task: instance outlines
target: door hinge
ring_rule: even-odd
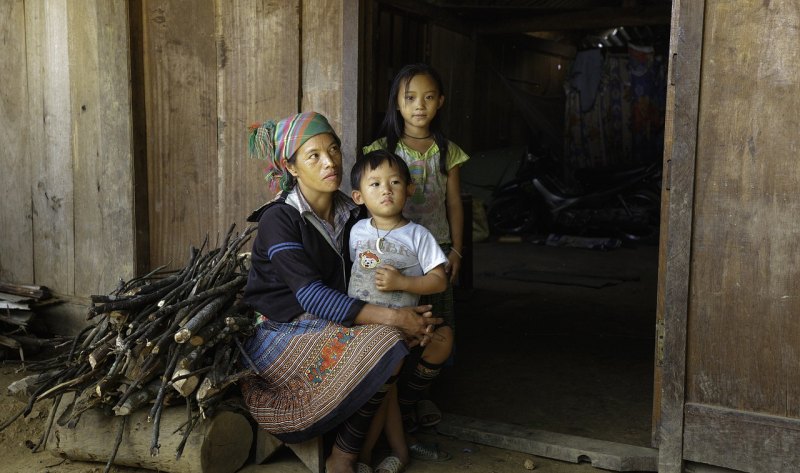
[[[663,366],[664,358],[664,348],[665,328],[664,319],[657,321],[656,326],[656,366],[660,367]]]
[[[665,187],[667,191],[670,191],[672,186],[671,179],[672,175],[671,168],[671,159],[667,159],[665,165],[663,182]]]

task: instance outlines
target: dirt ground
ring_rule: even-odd
[[[570,248],[551,248],[522,242],[514,243],[485,242],[475,245],[474,288],[457,292],[457,342],[455,364],[445,369],[431,393],[444,412],[569,434],[649,447],[651,415],[653,367],[652,363],[657,247],[645,246],[602,252]],[[427,438],[453,454],[453,460],[441,463],[415,462],[405,470],[410,473],[459,472],[501,473],[524,473],[526,459],[533,462],[536,471],[551,473],[585,473],[602,471],[585,464],[572,464],[475,444],[428,432]],[[29,447],[38,442],[43,432],[48,405],[37,405],[29,418],[20,419],[0,433],[4,464],[0,470],[24,473],[101,473],[105,464],[67,461],[48,452],[32,453]],[[13,363],[0,366],[0,422],[22,409],[24,403],[7,395],[6,385],[24,376]],[[241,473],[299,473],[307,470],[287,449],[265,465],[246,464]],[[149,470],[113,466],[112,471],[120,473],[145,472]]]
[[[453,454],[453,460],[441,463],[416,462],[405,470],[410,473],[461,472],[502,473],[522,473],[528,471],[525,466],[526,460],[532,461],[536,471],[551,473],[585,473],[599,471],[588,465],[578,465],[540,458],[529,455],[470,443],[429,433],[422,436],[427,440],[439,442],[440,446]],[[36,406],[28,418],[20,418],[0,433],[0,449],[3,453],[3,464],[0,471],[14,471],[20,473],[102,473],[105,467],[105,463],[80,462],[61,458],[48,451],[33,453],[30,448],[37,443],[44,431],[47,414],[47,405]],[[239,471],[243,473],[304,473],[308,471],[288,449],[284,449],[265,465],[255,465],[249,462]],[[24,403],[7,394],[6,387],[12,382],[25,376],[17,371],[18,365],[3,365],[0,369],[0,386],[2,390],[0,397],[0,421],[8,419],[24,407]],[[146,473],[154,470],[116,466],[110,471],[120,473]]]

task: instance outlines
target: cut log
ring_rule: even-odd
[[[161,383],[160,379],[149,382],[144,388],[143,388],[129,396],[119,407],[114,407],[113,410],[117,416],[129,415],[138,408],[153,400],[157,395]]]
[[[40,385],[43,382],[55,375],[59,371],[53,370],[48,372],[26,376],[26,377],[13,382],[7,387],[8,395],[12,396],[21,401],[27,403],[35,391]]]
[[[198,385],[200,381],[198,375],[191,375],[191,370],[184,368],[178,368],[173,372],[172,379],[173,380],[172,384],[174,389],[183,396],[186,397],[192,393]],[[182,379],[175,379],[180,378]]]
[[[138,410],[128,416],[122,439],[114,464],[150,469],[173,473],[232,473],[239,469],[248,457],[253,438],[252,427],[243,415],[227,411],[220,411],[214,417],[203,420],[191,431],[180,460],[175,459],[175,452],[182,439],[181,430],[174,434],[187,420],[185,407],[177,406],[164,409],[161,420],[160,455],[150,456],[150,443],[153,425],[147,422],[147,410]],[[111,454],[116,436],[123,421],[120,416],[107,416],[96,408],[85,412],[74,429],[54,425],[46,445],[47,451],[72,460],[106,462]]]
[[[31,297],[37,299],[43,299],[50,296],[50,292],[48,288],[44,286],[30,285],[19,285],[8,282],[0,281],[0,291],[18,295]]]

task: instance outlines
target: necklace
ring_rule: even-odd
[[[427,136],[421,137],[417,137],[409,135],[405,133],[403,133],[403,136],[413,139],[422,140],[431,138],[432,134],[428,134]]]
[[[402,219],[398,220],[398,222],[386,233],[382,236],[380,235],[379,230],[373,219],[372,222],[374,226],[378,237],[376,241],[376,249],[379,254],[383,254],[382,243],[394,229],[398,227],[402,221]]]

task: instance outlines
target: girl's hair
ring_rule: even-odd
[[[368,153],[357,159],[351,170],[351,188],[358,191],[361,187],[361,181],[364,174],[370,170],[378,168],[381,164],[386,163],[392,167],[396,167],[400,172],[407,185],[412,182],[409,168],[406,162],[399,156],[388,150],[378,149]]]
[[[380,128],[379,136],[386,136],[388,150],[394,152],[404,131],[404,120],[398,108],[398,98],[400,93],[405,93],[412,78],[418,75],[428,75],[436,84],[440,95],[445,96],[442,79],[433,67],[423,63],[405,65],[395,77],[390,88],[388,103],[385,116]],[[447,164],[448,141],[441,130],[440,116],[438,112],[428,127],[440,151],[439,169],[443,174],[447,174]],[[401,91],[401,86],[406,89]]]

